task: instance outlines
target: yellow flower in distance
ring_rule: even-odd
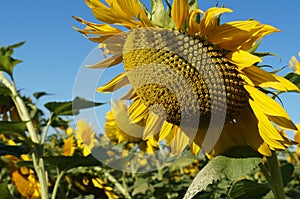
[[[139,124],[134,124],[130,122],[130,119],[128,115],[128,112],[126,104],[122,101],[118,102],[120,103],[115,103],[115,105],[112,109],[111,111],[107,112],[106,116],[106,120],[104,128],[105,128],[105,133],[108,138],[112,141],[119,144],[123,142],[134,143],[135,143],[139,144],[139,148],[143,151],[149,153],[153,152],[157,149],[158,145],[156,141],[155,141],[153,137],[151,137],[147,139],[143,139],[143,127],[142,129],[140,125],[145,125],[140,122]]]
[[[300,124],[297,124],[298,129],[299,130],[295,131],[294,139],[298,144],[297,145],[296,154],[299,158],[300,156]]]
[[[29,156],[23,154],[20,159],[17,157],[10,155],[6,155],[5,157],[10,160],[10,168],[12,169],[11,178],[12,181],[18,191],[23,198],[34,199],[40,199],[41,197],[40,189],[40,185],[37,178],[36,179],[35,173],[33,170],[27,167],[23,167],[17,168],[15,164],[19,161],[23,160],[26,161],[30,161],[30,160]],[[11,145],[15,145],[13,141],[11,139]]]
[[[300,61],[294,56],[292,56],[290,61],[289,64],[291,68],[291,69],[295,71],[295,73],[300,74]],[[300,57],[300,52],[298,52],[298,56]]]
[[[146,127],[143,133],[144,139],[156,136],[158,141],[165,140],[167,144],[172,145],[172,150],[180,153],[189,145],[193,153],[197,153],[205,144],[205,138],[212,136],[209,131],[211,119],[214,115],[221,120],[224,115],[224,121],[214,125],[221,128],[220,136],[212,149],[205,149],[208,154],[214,156],[225,152],[234,146],[249,146],[260,153],[267,156],[271,155],[271,150],[283,150],[294,142],[278,131],[276,127],[295,130],[295,126],[282,106],[266,93],[268,89],[284,92],[299,90],[295,85],[282,77],[268,72],[257,66],[261,58],[252,53],[256,48],[257,41],[269,34],[280,31],[271,25],[262,24],[256,20],[234,21],[220,24],[220,16],[225,13],[233,12],[231,9],[213,7],[204,12],[198,8],[197,1],[174,0],[170,9],[166,10],[161,0],[153,2],[151,11],[147,10],[141,2],[136,0],[108,0],[104,3],[98,0],[86,0],[87,4],[101,24],[91,23],[79,18],[74,17],[80,22],[86,25],[85,30],[76,29],[92,41],[99,43],[99,48],[104,50],[105,55],[112,55],[104,60],[90,67],[95,68],[107,68],[123,62],[125,71],[97,90],[101,92],[111,92],[124,86],[131,85],[129,93],[126,97],[133,101],[128,109],[132,123],[138,123],[146,119]],[[195,137],[184,131],[188,126],[179,125],[183,120],[192,125],[195,118],[200,118]],[[122,26],[128,29],[128,33],[121,30],[118,26]],[[169,86],[162,85],[165,81]],[[194,96],[189,95],[191,90]],[[183,101],[186,105],[183,109]]]
[[[91,126],[92,125],[88,125],[85,120],[81,120],[77,122],[76,136],[77,140],[77,144],[83,151],[83,155],[86,156],[90,154],[92,150],[97,144],[98,142],[96,138],[95,137],[95,133]]]

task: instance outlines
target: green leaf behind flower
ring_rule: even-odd
[[[197,175],[188,189],[183,199],[190,199],[198,193],[206,189],[208,185],[213,183],[222,179],[227,179],[233,181],[249,173],[261,162],[261,158],[254,157],[246,158],[232,158],[224,156],[218,156],[212,160],[208,162],[208,163]]]
[[[76,97],[73,101],[61,102],[49,102],[45,104],[45,106],[50,112],[54,114],[54,116],[64,116],[77,115],[79,114],[79,110],[82,109],[90,108],[102,105],[104,103],[98,103],[86,100],[85,99],[80,97]]]

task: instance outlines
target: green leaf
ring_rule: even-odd
[[[262,41],[262,39],[261,39],[257,41],[256,41],[255,45],[251,48],[248,50],[246,51],[250,53],[255,53],[258,48],[260,45]]]
[[[0,94],[1,94],[5,96],[11,96],[12,93],[11,93],[10,89],[5,86],[1,83],[0,84]]]
[[[67,129],[69,126],[70,121],[69,120],[65,120],[60,117],[55,117],[51,124],[51,126],[55,128],[57,127]]]
[[[0,121],[0,134],[8,134],[21,135],[22,137],[26,137],[25,131],[26,129],[26,123],[28,122],[14,122]]]
[[[12,76],[13,68],[18,64],[22,62],[21,60],[14,59],[14,58],[10,56],[13,54],[15,48],[22,46],[25,42],[21,42],[7,47],[1,47],[0,50],[0,71],[3,71],[7,73],[11,76]]]
[[[200,192],[206,189],[208,185],[225,178],[231,181],[233,181],[249,173],[261,162],[261,158],[254,157],[248,158],[232,158],[223,156],[219,156],[208,162],[208,163],[197,175],[188,189],[185,195],[184,199],[190,199],[199,192]]]
[[[63,102],[49,102],[45,104],[45,106],[50,112],[54,114],[54,116],[63,116],[78,115],[80,109],[84,109],[102,105],[104,103],[96,103],[91,101],[85,100],[86,99],[80,97],[76,97],[73,101]]]
[[[289,163],[286,164],[281,167],[280,167],[283,183],[283,185],[286,186],[290,180],[293,173],[295,169],[294,165],[293,165]]]
[[[175,28],[175,23],[172,19],[169,14],[166,10],[162,1],[163,0],[151,0],[151,6],[152,14],[151,21],[156,25],[161,27],[170,28]]]
[[[12,155],[18,157],[22,155],[23,154],[27,153],[28,151],[25,146],[15,146],[7,145],[3,143],[0,143],[0,156],[7,155]]]
[[[261,159],[262,155],[261,154],[254,150],[249,146],[237,146],[239,147],[234,147],[229,150],[225,152],[225,156],[235,158],[243,158],[256,157],[260,157]]]
[[[199,7],[198,4],[198,0],[190,0],[189,3],[189,9],[190,11],[196,9],[200,8]]]
[[[182,156],[176,160],[172,163],[172,166],[177,167],[184,167],[189,165],[193,163],[192,162],[196,159],[195,158],[190,151],[186,154],[187,155]]]
[[[28,167],[34,169],[34,166],[32,161],[28,161],[20,160],[21,161],[17,161],[15,164],[15,165],[17,168],[24,167]]]
[[[281,62],[281,57],[278,55],[273,53],[267,52],[256,52],[252,54],[262,58],[263,57],[269,56],[273,56],[277,58],[278,58],[279,62]]]
[[[283,77],[285,78],[292,82],[293,83],[300,89],[300,74],[297,74],[293,72],[289,73]]]
[[[125,157],[117,157],[114,159],[113,159],[106,163],[106,165],[111,167],[114,168],[118,168],[116,169],[121,170],[125,169],[128,164],[128,162],[130,162],[134,157],[134,155],[130,153],[129,154],[129,155]]]
[[[36,92],[32,95],[37,99],[38,99],[43,96],[49,95],[53,95],[45,92]]]
[[[245,179],[243,179],[234,184],[231,188],[229,192],[229,194],[230,198],[239,199],[246,199],[261,198],[267,194],[270,190],[270,188],[268,184],[261,184],[251,180]]]
[[[145,195],[146,191],[149,190],[149,184],[148,179],[142,178],[138,178],[135,182],[133,186],[134,186],[134,189],[132,193],[132,196],[134,196],[138,194],[142,194]]]
[[[92,155],[90,155],[86,157],[78,156],[64,156],[46,157],[44,158],[45,162],[51,165],[51,166],[55,166],[59,168],[62,172],[62,170],[67,170],[78,167],[83,167],[98,166],[102,166],[102,164],[99,160],[95,159]]]
[[[12,196],[8,188],[7,183],[2,183],[1,185],[0,183],[0,187],[1,199],[14,199],[16,198]]]

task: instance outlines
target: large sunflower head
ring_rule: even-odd
[[[133,102],[128,109],[131,119],[131,123],[138,123],[145,119],[146,127],[142,133],[144,139],[155,136],[159,142],[165,139],[167,144],[171,144],[174,151],[180,152],[188,146],[195,154],[199,151],[201,146],[209,155],[217,155],[237,146],[248,146],[264,155],[270,155],[272,150],[281,150],[293,143],[279,129],[297,129],[283,107],[274,100],[274,96],[270,96],[268,90],[284,92],[299,90],[296,86],[287,80],[273,73],[268,72],[259,67],[261,59],[255,51],[261,39],[268,34],[280,31],[275,27],[261,23],[255,20],[235,21],[220,24],[221,15],[232,11],[231,9],[214,7],[203,12],[199,7],[197,1],[179,0],[174,0],[165,7],[162,0],[153,1],[149,11],[142,2],[137,0],[107,0],[103,2],[96,0],[85,0],[101,24],[91,23],[79,18],[74,18],[86,25],[85,30],[76,29],[93,41],[99,43],[99,47],[104,51],[105,56],[111,55],[104,60],[96,64],[91,68],[107,68],[123,62],[125,71],[97,90],[101,92],[110,92],[128,85],[132,86],[125,97]],[[129,31],[122,31],[124,26]]]

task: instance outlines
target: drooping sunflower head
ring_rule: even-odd
[[[97,90],[101,92],[110,92],[127,85],[131,85],[129,98],[133,101],[128,110],[131,115],[132,123],[138,123],[143,120],[149,125],[142,134],[144,138],[158,135],[158,141],[165,139],[172,144],[175,151],[180,151],[189,145],[193,152],[197,153],[203,145],[210,146],[205,148],[206,152],[215,155],[222,153],[235,146],[249,146],[264,155],[271,155],[270,150],[283,149],[292,143],[286,136],[278,131],[277,127],[288,129],[296,128],[285,111],[272,97],[267,94],[269,89],[285,92],[290,91],[300,91],[297,87],[287,80],[275,74],[267,72],[258,66],[262,59],[254,53],[258,45],[258,41],[268,34],[280,31],[269,25],[262,24],[255,20],[236,21],[220,24],[221,14],[233,11],[227,8],[211,8],[204,12],[198,8],[198,1],[175,0],[165,8],[161,0],[157,1],[152,1],[151,10],[147,10],[141,1],[133,0],[124,1],[120,0],[105,0],[106,4],[97,0],[85,0],[92,10],[96,18],[105,24],[95,24],[76,18],[87,26],[84,30],[77,30],[99,45],[104,51],[105,55],[113,55],[91,67],[98,68],[107,68],[123,62],[125,71]],[[182,137],[178,136],[185,133],[179,128],[193,126],[197,125],[197,133],[194,138],[187,134]],[[222,127],[216,139],[208,141],[210,126],[217,127]],[[126,33],[116,26],[122,26],[130,30]],[[174,142],[170,142],[171,137],[177,137]]]

